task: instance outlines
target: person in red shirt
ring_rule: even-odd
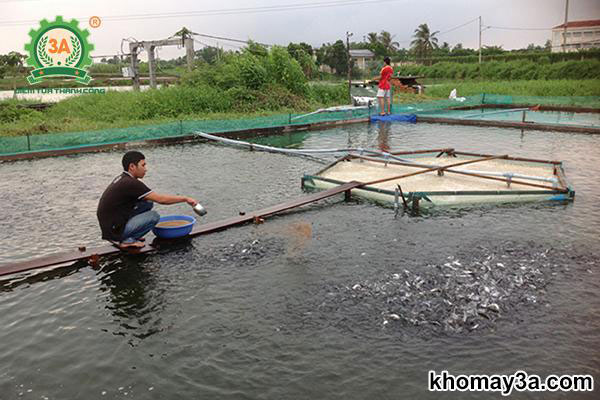
[[[391,88],[390,79],[393,74],[393,69],[390,65],[391,61],[389,57],[384,58],[385,65],[381,70],[379,82],[377,95],[380,111],[380,115],[386,115],[386,108],[384,108],[385,103],[387,103],[387,114],[391,114]]]

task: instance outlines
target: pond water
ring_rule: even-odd
[[[600,136],[428,124],[351,126],[260,139],[261,143],[298,148],[363,147],[400,150],[451,147],[461,150],[565,161],[566,175],[577,194],[573,204],[527,204],[434,210],[420,216],[394,215],[394,210],[359,201],[344,202],[341,196],[270,218],[264,224],[243,226],[191,240],[172,249],[147,256],[126,256],[102,261],[98,269],[80,265],[0,280],[0,399],[130,398],[292,399],[418,399],[439,398],[439,393],[427,392],[427,372],[447,370],[453,374],[511,374],[518,370],[537,375],[588,374],[600,379],[600,277],[598,249],[600,226],[600,189],[598,185]],[[0,265],[84,245],[101,245],[95,212],[99,195],[120,169],[121,151],[0,164]],[[324,166],[314,160],[199,143],[142,149],[150,167],[144,182],[157,191],[195,196],[209,212],[200,222],[215,221],[301,196],[301,174],[316,172]],[[487,297],[489,311],[473,316],[466,296]],[[160,214],[193,214],[188,205],[158,206]],[[544,393],[543,398],[597,398],[597,393]],[[482,398],[484,393],[456,392],[448,398]],[[515,398],[540,398],[540,393],[514,393]],[[454,301],[455,305],[439,306],[441,301]]]

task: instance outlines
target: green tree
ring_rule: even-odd
[[[289,43],[288,48],[287,46],[288,51],[292,57],[299,61],[298,57],[298,53],[299,51],[303,51],[310,56],[312,56],[314,52],[312,46],[306,43],[302,42],[297,44],[295,43]]]
[[[331,46],[332,45],[328,43],[326,44],[322,44],[320,48],[316,49],[315,49],[314,53],[316,56],[316,62],[318,66],[323,65],[327,65],[326,61],[326,57],[328,50]]]
[[[12,51],[5,55],[0,55],[0,78],[2,78],[7,74],[11,74],[13,77],[13,89],[16,89],[16,78],[18,74],[24,70],[24,61],[26,58],[26,56],[20,53]]]
[[[464,48],[463,47],[461,43],[459,43],[453,47],[450,53],[451,56],[463,56],[474,55],[476,54],[475,50]]]
[[[506,53],[506,51],[502,48],[501,44],[500,46],[495,45],[493,46],[483,46],[482,49],[482,55],[488,56],[493,55],[500,55]]]
[[[451,50],[450,46],[448,42],[443,42],[443,44],[433,51],[433,55],[437,57],[442,57],[449,56]]]
[[[251,40],[249,40],[247,46],[243,51],[248,52],[256,56],[261,57],[266,57],[269,53],[267,47]]]
[[[321,57],[321,63],[327,65],[335,70],[338,75],[343,75],[347,74],[348,69],[347,62],[347,52],[345,44],[342,40],[338,40],[332,45],[328,44],[328,45],[322,47],[323,51],[321,54],[317,53],[317,58]]]
[[[106,63],[110,64],[117,65],[121,63],[121,60],[118,55],[117,57],[116,55],[106,60]],[[162,60],[161,60],[159,61],[164,61]]]
[[[303,72],[307,79],[312,79],[315,75],[317,70],[317,66],[312,56],[302,49],[299,49],[296,53],[295,59],[297,60],[301,67]]]
[[[191,36],[193,33],[193,32],[185,27],[181,27],[183,28],[181,29],[174,34],[173,36],[176,36],[184,38],[191,37]]]
[[[219,48],[211,46],[207,46],[203,48],[194,52],[195,58],[203,61],[209,64],[214,64],[218,59],[222,58],[222,50]],[[183,65],[179,63],[179,57],[174,64],[179,65]],[[181,57],[182,62],[184,57]]]
[[[288,89],[295,94],[300,95],[306,95],[308,91],[308,87],[306,78],[299,63],[290,55],[285,47],[273,46],[268,53],[268,66],[267,70],[270,76],[273,77],[275,82],[280,84]]]
[[[367,40],[369,44],[369,45],[374,46],[378,44],[379,42],[378,34],[374,32],[371,32],[367,34]]]
[[[544,51],[544,47],[537,45],[533,44],[535,43],[531,43],[527,46],[526,50],[527,52]]]
[[[399,48],[399,43],[395,41],[393,41],[393,37],[390,33],[386,31],[382,31],[380,35],[379,36],[379,40],[386,52],[386,55],[390,56],[396,53],[398,46]]]
[[[418,59],[422,60],[430,56],[433,50],[438,48],[438,39],[434,36],[440,31],[431,32],[427,24],[422,24],[414,31],[413,40],[411,46],[415,53]]]
[[[310,79],[314,76],[317,70],[317,66],[313,58],[313,52],[312,46],[306,43],[302,42],[298,44],[293,43],[289,43],[287,47],[288,52],[300,65],[306,77]]]
[[[267,70],[261,62],[260,58],[248,52],[235,58],[241,79],[242,83],[246,88],[258,90],[267,82],[268,76]]]
[[[393,36],[389,32],[385,31],[381,31],[380,35],[374,32],[368,33],[366,38],[367,40],[367,47],[375,54],[376,58],[381,58],[385,56],[390,56],[395,55],[398,51],[399,43],[393,40]]]

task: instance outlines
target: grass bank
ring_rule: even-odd
[[[504,95],[523,96],[600,96],[600,80],[594,79],[586,79],[584,80],[517,80],[495,81],[459,80],[432,85],[426,88],[426,94],[434,98],[447,98],[452,89],[456,88],[459,96],[469,96],[484,93]]]
[[[425,76],[429,78],[464,79],[503,80],[523,80],[600,79],[600,60],[595,59],[578,61],[573,60],[551,63],[548,57],[543,57],[535,62],[529,60],[505,61],[491,61],[480,64],[474,63],[442,62],[430,66],[424,65],[402,65],[395,69],[401,75]]]
[[[142,92],[108,92],[104,94],[91,94],[70,98],[62,101],[44,111],[37,111],[21,107],[22,103],[11,101],[0,102],[0,136],[13,136],[54,132],[73,132],[158,124],[183,120],[222,120],[247,119],[285,113],[301,113],[323,107],[348,103],[345,84],[306,83],[302,85],[286,87],[275,78],[269,82],[265,79],[257,83],[251,67],[247,76],[250,84],[245,84],[234,70],[216,73],[210,70],[196,71],[184,78],[180,85]],[[600,96],[600,80],[582,80],[487,81],[467,80],[448,81],[427,87],[425,94],[417,95],[397,92],[394,99],[395,104],[433,101],[447,98],[451,90],[456,88],[459,96],[469,96],[483,93],[520,96]],[[592,107],[600,107],[597,101]],[[286,74],[281,74],[284,81]]]
[[[37,111],[21,107],[12,101],[0,105],[0,135],[9,136],[55,132],[81,131],[112,128],[118,128],[186,120],[225,119],[260,116],[267,114],[308,111],[315,108],[347,102],[345,85],[310,84],[297,60],[292,57],[285,48],[275,47],[268,49],[255,46],[240,53],[231,53],[215,64],[199,64],[193,71],[184,74],[177,85],[139,92],[123,92],[109,91],[104,94],[87,94],[63,100],[43,111]]]
[[[141,92],[123,92],[109,91],[105,94],[94,94],[82,95],[63,100],[43,111],[38,111],[22,107],[27,102],[11,101],[0,102],[0,136],[13,136],[54,132],[82,131],[148,125],[185,120],[245,119],[284,113],[296,113],[314,110],[316,108],[346,103],[346,87],[342,85],[327,85],[315,84],[309,85],[305,96],[297,95],[278,85],[271,85],[258,90],[233,88],[223,91],[213,87],[197,87],[177,86]]]

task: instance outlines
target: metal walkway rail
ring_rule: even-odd
[[[49,267],[82,260],[88,260],[121,253],[142,254],[156,251],[160,245],[160,241],[138,249],[125,252],[111,245],[87,249],[82,247],[78,250],[63,252],[11,264],[0,265],[0,276]],[[324,199],[335,195],[344,192],[348,195],[351,189],[361,186],[360,182],[353,181],[324,191],[319,192],[257,211],[215,222],[199,225],[193,229],[189,236],[197,236],[214,232],[276,214],[294,208]]]

